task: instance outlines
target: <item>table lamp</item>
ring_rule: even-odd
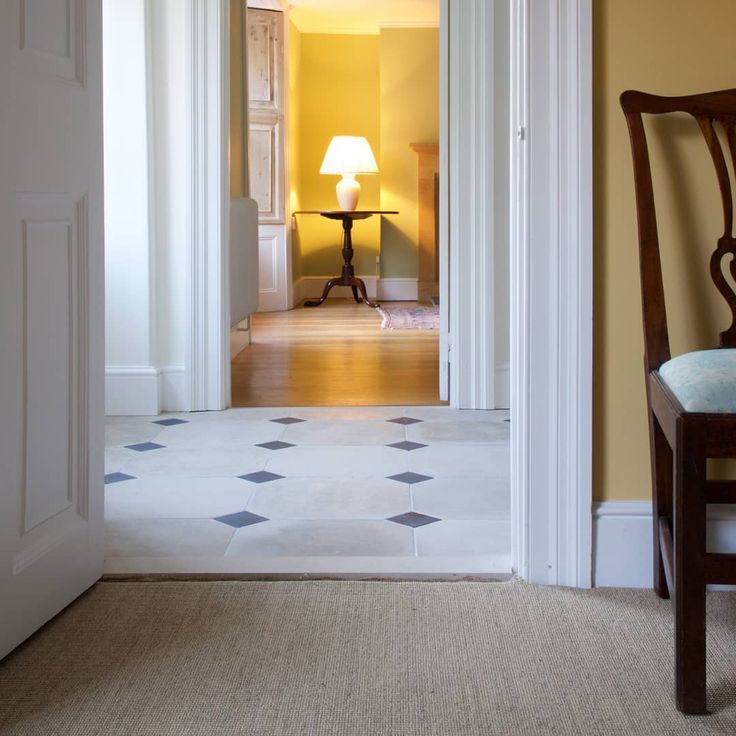
[[[356,209],[360,193],[360,183],[354,178],[359,174],[378,174],[378,169],[374,155],[366,138],[357,136],[335,136],[331,140],[324,157],[320,170],[320,174],[341,175],[341,180],[337,183],[336,192],[340,209],[346,211],[352,211]]]

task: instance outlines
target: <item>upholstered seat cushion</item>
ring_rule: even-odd
[[[705,413],[736,413],[736,349],[725,349],[719,349],[693,352],[678,356],[663,364],[659,370],[661,377],[678,399],[686,411]]]

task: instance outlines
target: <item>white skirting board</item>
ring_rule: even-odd
[[[650,502],[604,502],[593,505],[593,583],[595,587],[652,587],[652,511]],[[709,506],[708,513],[708,550],[715,552],[736,552],[736,506]]]
[[[387,301],[416,301],[418,294],[418,283],[416,278],[379,278],[375,276],[359,276],[365,283],[369,298]],[[293,292],[295,305],[306,299],[316,299],[321,296],[325,283],[335,276],[305,276],[298,279],[294,284]],[[350,287],[335,287],[330,293],[330,297],[352,298]]]
[[[230,330],[230,358],[232,359],[238,355],[243,349],[249,345],[251,341],[250,324],[250,317],[239,323]]]
[[[105,367],[105,415],[110,416],[151,416],[159,414],[159,372],[154,366],[125,366],[121,367]]]
[[[160,369],[159,374],[160,400],[160,411],[165,412],[174,412],[189,411],[191,407],[187,404],[186,391],[185,371],[184,366],[165,366]]]
[[[124,366],[122,367],[105,367],[105,415],[110,416],[156,416],[162,411],[188,411],[185,396],[184,366],[172,366],[159,369],[152,366]]]
[[[497,365],[495,369],[494,396],[495,407],[498,409],[507,409],[511,406],[510,389],[510,367],[508,363]]]

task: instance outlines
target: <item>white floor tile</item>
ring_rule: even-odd
[[[455,478],[451,479],[439,478],[412,486],[412,509],[417,512],[449,520],[506,520],[510,518],[510,489],[508,481],[486,478]]]
[[[443,444],[420,449],[408,453],[410,470],[419,473],[433,477],[482,477],[508,480],[510,473],[510,456],[509,447],[502,445],[486,445],[482,446]]]
[[[407,471],[407,453],[393,448],[369,446],[364,447],[348,446],[315,446],[299,446],[273,452],[266,466],[266,470],[288,477],[332,477],[349,481],[356,478],[380,478]]]
[[[234,477],[263,469],[268,458],[268,451],[261,448],[249,447],[236,450],[206,449],[200,450],[165,448],[144,452],[115,448],[115,452],[106,465],[106,472],[120,471],[138,477]],[[118,465],[113,467],[113,461]]]
[[[417,554],[421,556],[460,556],[493,555],[508,553],[511,549],[510,532],[510,521],[454,521],[450,520],[427,525],[416,530],[416,544]]]
[[[282,438],[286,441],[300,445],[385,445],[406,439],[404,427],[384,420],[322,421],[313,420],[288,426]]]
[[[510,412],[507,410],[477,410],[455,409],[445,406],[423,406],[421,407],[407,407],[403,409],[403,415],[426,421],[442,421],[503,422],[510,417]]]
[[[386,521],[358,521],[354,520],[326,521],[295,521],[277,520],[254,525],[237,530],[226,552],[226,556],[321,556],[326,555],[365,556],[413,555],[412,529]]]
[[[338,478],[287,478],[259,485],[247,509],[252,512],[273,519],[383,519],[408,511],[410,507],[410,489],[388,480],[379,479],[346,481]]]
[[[242,450],[264,442],[280,439],[284,433],[284,426],[267,421],[241,421],[218,421],[195,422],[168,427],[159,434],[156,441],[172,449],[210,450],[214,449],[231,450]]]
[[[255,485],[238,478],[194,478],[146,477],[107,485],[105,491],[105,515],[107,519],[197,518],[207,519],[244,510],[255,492]]]
[[[233,535],[234,528],[213,520],[193,519],[137,519],[135,520],[111,520],[106,522],[106,557],[185,556],[200,555],[204,556],[223,555]]]
[[[106,421],[105,432],[105,443],[106,447],[113,447],[152,441],[162,432],[163,427],[154,423],[151,419],[125,419],[127,420],[110,421]]]
[[[462,420],[464,421],[429,421],[407,426],[407,439],[427,444],[442,443],[487,444],[491,443],[496,444],[502,443],[508,445],[510,437],[508,424],[500,422]]]

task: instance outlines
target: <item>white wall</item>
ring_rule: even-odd
[[[189,3],[177,0],[103,0],[105,163],[106,288],[106,410],[108,414],[153,415],[162,410],[188,410],[184,387],[187,255],[189,251],[188,178],[189,167],[187,39]]]
[[[192,166],[189,145],[190,98],[188,79],[188,23],[189,3],[182,0],[156,0],[151,3],[150,23],[152,86],[152,129],[155,175],[155,217],[157,309],[158,331],[157,358],[161,373],[161,409],[166,410],[188,410],[184,381],[187,320],[186,300],[188,255],[190,248],[190,214],[188,204],[189,172]]]
[[[145,15],[145,0],[103,0],[104,57],[103,64],[105,158],[105,244],[106,413],[157,414],[159,409],[155,348],[154,266],[149,228],[148,118]]]

